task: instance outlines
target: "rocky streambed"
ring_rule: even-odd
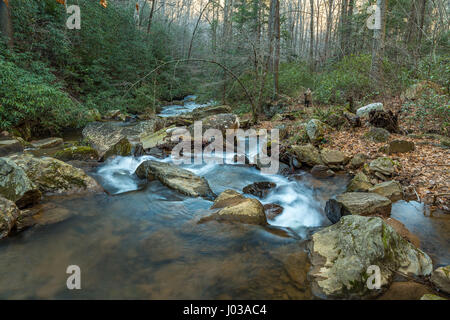
[[[404,189],[389,178],[395,164],[384,159],[368,162],[357,158],[349,159],[337,150],[315,148],[313,136],[310,144],[294,146],[290,152],[295,158],[282,165],[279,174],[265,175],[254,165],[228,164],[174,165],[169,153],[173,145],[169,135],[175,126],[191,126],[194,120],[203,119],[204,126],[219,126],[221,130],[237,127],[243,123],[225,106],[200,106],[190,103],[187,108],[169,106],[161,113],[165,116],[139,121],[106,121],[89,124],[83,131],[83,142],[64,145],[63,141],[48,140],[26,146],[24,150],[8,144],[8,154],[1,158],[0,193],[1,220],[0,261],[0,298],[54,298],[217,299],[410,298],[417,299],[426,294],[446,295],[448,291],[448,273],[444,267],[449,264],[449,220],[447,215],[431,215],[422,204],[405,201]],[[82,270],[82,290],[72,291],[66,289],[66,267],[77,264]],[[367,288],[368,267],[374,265],[381,269],[381,289]],[[355,177],[347,175],[344,166],[362,167]],[[309,124],[310,134],[320,133],[320,123]],[[259,150],[247,150],[246,158],[253,156]],[[375,181],[373,176],[387,178],[384,182]]]

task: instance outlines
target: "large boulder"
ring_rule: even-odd
[[[327,165],[332,167],[344,164],[347,160],[347,159],[344,153],[338,150],[334,150],[326,148],[325,148],[321,150],[321,158],[323,162]]]
[[[370,162],[369,167],[369,171],[373,173],[380,173],[385,176],[392,176],[395,170],[393,160],[387,157],[380,157]]]
[[[138,122],[130,123],[104,122],[97,122],[89,123],[83,130],[83,136],[86,140],[98,153],[99,157],[103,160],[115,155],[126,156],[131,155],[133,149],[136,144],[141,143],[141,138],[164,127],[164,120],[156,118],[150,120]]]
[[[368,191],[374,193],[376,193],[389,199],[393,202],[403,199],[403,190],[401,184],[397,181],[391,180],[393,181],[388,181],[377,184],[369,189]]]
[[[312,280],[313,293],[322,298],[353,299],[372,298],[383,292],[390,284],[396,271],[411,276],[429,276],[432,271],[432,262],[428,255],[405,240],[390,226],[378,217],[366,217],[354,215],[343,217],[338,223],[313,234],[309,247],[312,267],[309,275]],[[369,266],[377,266],[380,271],[381,289],[369,289],[367,283],[370,275]]]
[[[210,116],[218,114],[230,114],[232,111],[230,106],[224,105],[220,105],[222,106],[208,106],[194,109],[194,110],[191,114],[192,118],[195,120],[199,120],[204,118]]]
[[[177,127],[173,126],[170,126],[170,127],[162,129],[152,133],[142,135],[140,140],[144,149],[149,149],[162,146],[170,142],[170,138],[172,131]]]
[[[367,105],[358,109],[356,113],[357,116],[362,117],[368,117],[370,112],[371,111],[376,110],[383,111],[383,104],[381,103],[373,103],[368,105]]]
[[[20,214],[20,211],[14,202],[11,201],[0,196],[0,239],[6,237],[14,226],[16,221]]]
[[[325,212],[330,221],[334,223],[340,220],[341,217],[347,215],[378,215],[389,216],[391,211],[392,204],[389,199],[375,193],[355,192],[346,192],[336,197],[336,199],[331,199],[327,201],[325,208]]]
[[[29,154],[24,154],[20,155],[15,155],[8,157],[25,172],[28,178],[36,184],[42,193],[55,194],[74,194],[92,192],[100,192],[103,190],[97,182],[93,178],[89,176],[82,170],[74,167],[62,161],[49,157],[35,157]]]
[[[207,217],[202,219],[200,222],[205,222],[210,220],[229,221],[251,224],[262,225],[266,225],[267,221],[263,205],[256,199],[243,197],[240,193],[233,190],[226,190],[218,196],[211,208],[212,209],[219,209],[218,211]]]
[[[227,130],[235,130],[239,129],[240,125],[239,118],[237,115],[230,113],[221,113],[223,114],[218,114],[207,117],[201,120],[202,124],[202,133],[209,129],[215,129],[220,130],[225,138]],[[195,123],[188,127],[190,133],[194,138],[194,127]]]
[[[320,156],[320,154],[317,148],[316,148],[311,144],[307,144],[305,145],[294,145],[292,146],[292,150],[294,153],[298,161],[312,167],[316,165],[322,165],[324,164]]]
[[[0,142],[0,157],[3,157],[14,153],[18,153],[23,151],[24,150],[22,145],[18,140],[14,139],[1,139]]]
[[[24,170],[8,158],[0,158],[0,195],[12,201],[17,204],[20,209],[30,205],[36,204],[41,199],[41,193],[38,188],[28,177]]]
[[[183,194],[194,197],[203,197],[211,200],[215,198],[215,196],[210,187],[207,181],[204,177],[200,177],[189,171],[172,164],[152,160],[148,160],[140,164],[135,173],[139,178],[151,181],[158,179],[163,184]]]
[[[364,173],[360,171],[353,178],[350,182],[346,190],[348,192],[367,192],[373,186],[369,179]]]
[[[438,268],[432,273],[431,280],[434,285],[442,291],[448,294],[450,294],[450,265],[447,266]]]
[[[323,139],[326,132],[326,124],[317,119],[312,119],[307,123],[306,127],[306,131],[309,138],[311,142],[315,144],[319,142]]]

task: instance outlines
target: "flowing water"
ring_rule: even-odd
[[[264,175],[255,168],[241,165],[184,165],[186,169],[205,177],[216,194],[228,189],[242,190],[246,185],[258,181],[274,181],[278,186],[261,203],[280,203],[285,211],[266,227],[232,223],[210,222],[199,224],[200,218],[210,214],[211,201],[187,197],[167,188],[157,181],[146,184],[133,176],[133,172],[142,161],[155,158],[145,156],[140,158],[118,157],[107,161],[90,174],[100,182],[108,192],[81,198],[63,197],[49,197],[42,205],[42,214],[52,217],[65,217],[61,222],[34,227],[0,241],[0,299],[56,299],[272,299],[313,299],[306,275],[309,267],[305,246],[306,240],[312,231],[329,223],[323,211],[326,200],[344,191],[349,178],[342,175],[326,179],[315,179],[308,173],[300,171],[288,177],[277,175]],[[448,219],[426,217],[418,205],[399,201],[394,207],[393,216],[403,222],[421,237],[423,247],[438,264],[449,264],[448,245]],[[78,265],[81,269],[81,290],[68,290],[66,286],[68,265]],[[172,161],[168,158],[160,161]]]

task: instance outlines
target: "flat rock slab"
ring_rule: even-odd
[[[213,200],[215,197],[206,179],[198,176],[191,172],[169,163],[160,162],[152,160],[146,160],[136,170],[135,174],[142,179],[146,179],[150,181],[157,179],[166,186],[188,196],[197,197],[202,197]]]
[[[18,140],[13,139],[10,139],[6,140],[0,140],[0,157],[2,157],[15,153],[23,152],[24,149],[22,145]]]
[[[31,145],[35,148],[40,149],[46,149],[56,147],[63,144],[63,142],[64,142],[62,138],[47,138],[41,140],[31,141]]]

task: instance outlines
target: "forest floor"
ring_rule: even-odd
[[[325,137],[325,142],[320,146],[342,151],[346,156],[351,157],[359,153],[367,155],[368,161],[384,156],[388,156],[399,163],[393,178],[401,183],[405,191],[406,200],[417,200],[425,203],[430,206],[431,211],[440,210],[450,213],[450,148],[441,144],[440,136],[425,133],[425,128],[412,124],[404,115],[399,117],[400,130],[414,133],[409,135],[392,133],[386,142],[374,142],[365,136],[371,125],[363,120],[362,127],[356,128],[345,127],[328,131]],[[379,150],[390,141],[397,139],[411,141],[415,144],[415,150],[407,153],[401,153],[388,155]],[[271,129],[280,124],[288,125],[300,121],[298,120],[269,121],[260,122],[259,128]],[[326,106],[316,106],[308,110],[302,105],[294,105],[289,108],[291,111],[302,110],[304,120],[312,116],[315,108],[326,108]],[[392,103],[386,110],[398,111],[399,103]],[[427,127],[436,127],[436,123],[430,122]],[[351,173],[356,173],[353,169],[345,167]]]

